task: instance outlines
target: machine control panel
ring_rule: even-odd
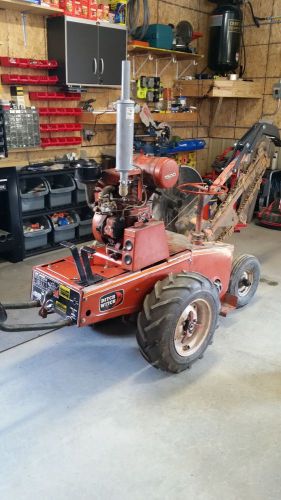
[[[80,296],[78,292],[73,290],[67,286],[58,282],[57,282],[44,274],[34,270],[32,284],[32,300],[40,300],[41,304],[43,302],[47,291],[53,291],[53,296],[45,302],[45,306],[50,312],[53,311],[65,317],[71,318],[74,323],[78,323],[79,312]]]

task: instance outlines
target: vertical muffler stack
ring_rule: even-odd
[[[119,194],[123,197],[126,197],[128,193],[128,171],[133,168],[132,164],[133,160],[133,149],[134,127],[134,102],[130,98],[130,61],[122,61],[122,82],[121,99],[117,101],[117,116],[116,139],[116,169],[120,174]]]

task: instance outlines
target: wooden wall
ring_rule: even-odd
[[[186,126],[173,124],[173,133],[184,138],[200,137],[205,139],[207,143],[207,148],[197,154],[198,169],[202,172],[206,170],[214,151],[220,150],[220,140],[224,139],[222,145],[230,142],[239,137],[264,113],[269,113],[273,111],[275,104],[271,96],[272,84],[281,77],[281,25],[254,27],[248,9],[245,14],[245,22],[247,26],[245,32],[245,38],[247,61],[246,77],[258,79],[263,83],[263,98],[258,100],[236,99],[229,99],[225,100],[217,125],[210,139],[209,134],[210,118],[214,112],[216,100],[199,100],[193,101],[199,105],[199,117],[197,122]],[[0,10],[0,55],[19,57],[47,58],[45,20],[44,16],[27,14],[27,45],[24,45],[21,14],[15,11]],[[199,30],[204,33],[204,37],[196,42],[198,52],[205,55],[197,66],[190,67],[187,73],[191,74],[203,70],[206,66],[208,22],[208,15],[215,5],[205,0],[149,0],[151,13],[150,22],[171,23],[177,24],[180,20],[187,20],[192,23],[194,30]],[[95,136],[90,143],[83,143],[81,151],[97,158],[105,147],[114,146],[115,142],[115,126],[97,127]],[[49,148],[48,149],[25,152],[10,153],[10,159],[14,161],[23,161],[45,159],[60,156],[67,152],[66,148],[59,149]],[[117,99],[119,95],[119,90],[99,89],[94,89],[83,96],[85,100],[92,97],[98,100],[94,105],[96,109],[104,108],[111,102]],[[252,0],[256,15],[261,16],[281,14],[281,0]],[[164,85],[171,86],[175,75],[175,67],[170,67],[165,73],[162,78]],[[149,63],[142,73],[148,75],[154,73],[154,63]],[[1,91],[1,97],[7,98],[8,87],[2,86]],[[281,111],[275,121],[281,129]],[[34,87],[30,90],[46,90],[46,88]],[[180,62],[180,68],[184,68],[187,62]],[[0,72],[7,72],[7,68],[0,68]],[[63,105],[74,106],[71,102]],[[49,105],[42,101],[41,106]],[[81,148],[75,148],[79,154]],[[10,70],[15,73],[20,70]]]
[[[226,99],[223,104],[222,110],[219,118],[217,121],[217,126],[212,133],[212,138],[223,138],[222,141],[211,139],[210,144],[210,157],[213,158],[220,148],[220,143],[224,145],[232,143],[234,139],[240,138],[246,132],[249,127],[263,116],[267,119],[272,119],[281,130],[281,111],[273,118],[268,117],[266,113],[272,113],[276,106],[276,102],[272,97],[272,85],[278,81],[281,77],[281,24],[272,25],[268,24],[257,28],[254,24],[248,7],[244,9],[246,60],[247,59],[245,77],[259,81],[262,87],[263,98],[258,100],[236,99]],[[252,0],[252,2],[255,14],[260,17],[281,15],[281,4],[280,0]],[[211,114],[214,113],[215,105],[212,101]]]
[[[27,42],[25,47],[23,34],[21,13],[11,10],[0,10],[0,55],[6,56],[40,58],[47,58],[45,20],[44,16],[27,14],[26,20],[27,26]],[[195,30],[207,31],[208,13],[211,4],[204,0],[179,0],[168,2],[164,0],[150,0],[151,17],[150,22],[176,23],[183,19],[191,21]],[[82,145],[81,152],[97,158],[105,147],[115,146],[115,126],[97,126],[95,136],[93,140]],[[193,125],[173,127],[174,134],[184,137],[204,137],[208,141],[208,130],[210,107],[209,102],[204,102],[200,111],[200,119]],[[59,156],[67,152],[66,148],[50,148],[28,151],[10,152],[9,160],[16,162],[42,160]],[[97,100],[94,106],[97,110],[104,108],[119,97],[119,91],[107,89],[94,89],[83,96],[84,100],[93,97]],[[172,85],[172,81],[175,77],[175,66],[165,73],[164,85]],[[198,153],[198,165],[201,169],[206,164],[207,150]],[[9,99],[9,86],[1,86],[1,98]],[[198,50],[206,54],[206,38],[198,42]],[[0,72],[21,73],[19,69],[0,68]],[[144,74],[154,74],[154,65],[147,65]],[[52,88],[40,87],[31,87],[30,90],[52,90]],[[202,69],[206,62],[202,60],[198,69]],[[72,102],[60,104],[66,106],[74,106]],[[40,106],[47,106],[48,102],[41,102]],[[71,148],[79,153],[81,148]],[[25,87],[27,97],[29,88]],[[58,105],[51,101],[50,105]],[[194,66],[193,71],[198,71]],[[70,117],[65,121],[71,121]],[[33,72],[28,69],[28,73]]]
[[[150,23],[161,23],[165,24],[172,23],[176,25],[180,20],[187,20],[191,22],[195,31],[201,31],[207,34],[208,26],[208,14],[213,7],[207,0],[149,0],[150,10]],[[208,131],[210,116],[210,105],[209,101],[200,102],[200,110],[199,117],[196,123],[185,126],[184,124],[172,124],[172,128],[173,134],[185,138],[204,138],[207,143],[206,149],[197,153],[197,161],[198,169],[202,172],[206,170],[208,154]],[[113,145],[115,138],[115,128],[109,127],[105,128],[97,127],[97,134],[93,140],[87,148],[88,153],[96,157],[105,144]],[[207,43],[207,35],[194,44],[200,53],[205,55],[197,66],[189,67],[188,74],[193,74],[203,69],[206,65]],[[171,87],[176,76],[176,69],[174,65],[168,68],[161,77],[164,86]],[[153,62],[146,65],[141,72],[145,75],[155,75],[155,65]],[[94,91],[92,96],[99,97],[101,104],[105,95],[105,91]],[[179,64],[180,72],[190,63],[190,61],[186,61]],[[112,98],[113,94],[111,90],[108,98],[109,102]],[[163,61],[160,65],[159,70],[167,63]],[[138,58],[138,64],[142,64],[143,58]],[[193,104],[198,104],[195,100]]]

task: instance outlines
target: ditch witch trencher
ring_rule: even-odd
[[[272,141],[279,145],[279,134],[277,129],[269,123],[257,123],[236,146],[236,153],[221,175],[210,186],[206,184],[185,184],[177,187],[186,193],[196,194],[198,198],[195,227],[187,236],[166,231],[163,221],[155,220],[152,214],[152,199],[155,192],[176,187],[180,168],[172,158],[133,155],[134,103],[130,98],[130,62],[124,61],[122,67],[122,94],[117,106],[116,168],[110,168],[91,162],[78,165],[75,174],[86,186],[88,201],[93,210],[93,227],[94,243],[79,249],[71,243],[62,243],[70,250],[71,256],[33,268],[31,302],[20,304],[0,304],[0,329],[7,332],[50,329],[73,325],[80,327],[97,323],[112,318],[138,313],[138,328],[137,339],[141,352],[147,361],[156,367],[171,372],[179,372],[189,367],[201,357],[212,340],[218,321],[219,314],[225,315],[229,310],[246,305],[257,289],[261,268],[256,258],[248,255],[241,256],[233,262],[233,246],[216,240],[216,229],[231,227],[237,223],[237,215],[248,202],[261,181],[262,174],[269,164],[269,146]],[[7,309],[24,309],[37,306],[42,319],[54,311],[63,317],[60,321],[49,323],[43,322],[26,325],[12,325],[7,322]],[[214,196],[220,201],[220,212],[215,221],[208,223],[202,219],[203,209]],[[233,197],[233,188],[229,194],[225,185],[234,172],[239,180],[238,193],[241,199],[239,211]]]

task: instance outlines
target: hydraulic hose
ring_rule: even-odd
[[[128,0],[127,9],[127,17],[128,31],[131,36],[135,33],[139,23],[140,12],[141,8],[141,0]],[[142,0],[143,22],[141,23],[142,27],[140,38],[141,39],[143,38],[148,28],[149,22],[150,12],[148,2],[148,0]]]

